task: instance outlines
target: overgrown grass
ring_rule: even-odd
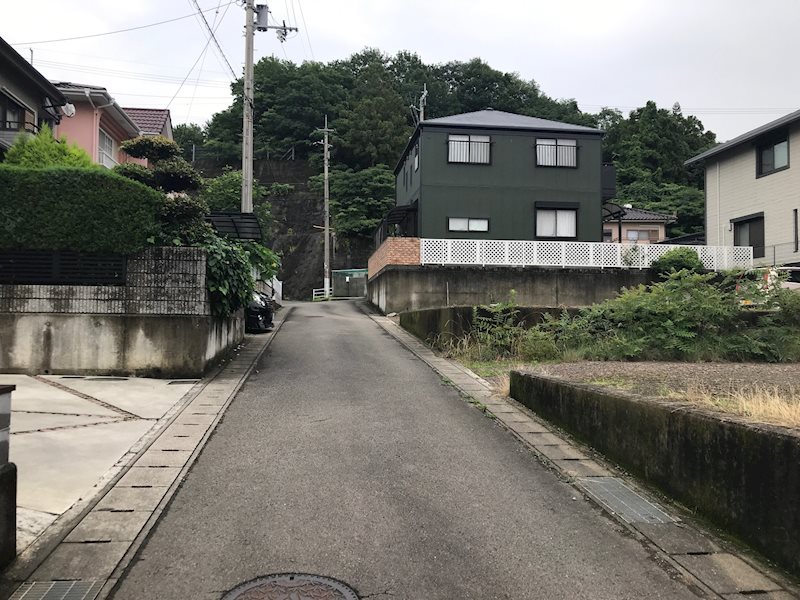
[[[751,420],[777,424],[793,427],[800,427],[800,389],[783,390],[773,386],[757,386],[741,389],[731,389],[725,392],[713,391],[694,385],[685,392],[671,394],[671,397],[706,406],[710,408],[724,412],[746,417]]]
[[[573,316],[566,312],[558,319],[546,316],[543,323],[528,327],[518,319],[518,311],[513,295],[508,302],[476,307],[473,312],[472,331],[461,338],[439,338],[433,342],[447,354],[464,361],[483,363],[490,361],[530,362],[595,360],[718,361],[792,362],[800,360],[800,294],[779,288],[779,282],[766,289],[757,289],[759,315],[748,314],[742,306],[742,290],[746,289],[747,299],[754,297],[754,286],[744,286],[741,282],[752,280],[753,276],[704,274],[684,270],[670,273],[663,281],[651,285],[625,289],[615,298],[582,310]]]

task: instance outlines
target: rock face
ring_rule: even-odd
[[[322,230],[312,226],[322,226],[324,221],[324,202],[322,196],[308,189],[308,179],[319,173],[304,160],[282,161],[261,159],[254,162],[254,175],[259,182],[267,186],[276,183],[290,184],[295,188],[286,198],[272,200],[272,212],[275,219],[275,234],[270,244],[271,248],[282,255],[282,269],[278,276],[284,283],[283,292],[284,298],[292,300],[311,300],[312,289],[323,287],[324,243]],[[332,249],[332,269],[366,268],[368,258],[372,251],[371,240],[337,240]],[[221,173],[225,164],[201,159],[195,165],[207,177],[212,177]]]

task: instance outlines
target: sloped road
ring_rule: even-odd
[[[657,564],[643,547],[543,467],[516,439],[462,400],[457,392],[349,302],[297,305],[257,369],[235,399],[166,512],[115,591],[114,600],[181,599],[218,599],[228,590],[252,578],[277,572],[303,572],[330,576],[348,583],[364,598],[420,599],[587,599],[696,598],[688,589]]]

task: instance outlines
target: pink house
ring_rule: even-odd
[[[105,88],[66,82],[56,82],[55,86],[75,108],[74,116],[61,119],[56,131],[56,136],[65,138],[83,148],[95,162],[109,168],[124,162],[136,162],[142,164],[146,162],[128,157],[119,147],[122,142],[140,135],[140,129],[127,113],[118,105]]]

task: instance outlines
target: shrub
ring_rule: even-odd
[[[159,243],[178,245],[194,245],[202,242],[209,234],[213,233],[212,227],[205,221],[205,217],[208,213],[208,207],[203,200],[178,191],[166,194],[159,216],[162,224],[162,236]]]
[[[212,234],[206,237],[204,241],[199,245],[207,251],[207,285],[213,314],[224,317],[232,314],[249,303],[254,287],[251,263],[242,245]]]
[[[139,182],[152,188],[157,187],[154,175],[152,170],[142,165],[135,163],[123,163],[115,166],[113,169],[114,172],[122,176]]]
[[[525,361],[534,361],[551,360],[559,357],[559,351],[555,342],[554,336],[548,332],[538,328],[533,328],[524,332],[519,343],[519,357]]]
[[[155,162],[179,156],[180,152],[180,148],[177,143],[161,135],[157,136],[140,136],[123,142],[119,148],[129,155],[136,158],[145,159]]]
[[[674,271],[688,270],[694,272],[700,272],[704,270],[703,264],[695,250],[688,248],[675,248],[666,252],[651,264],[651,268],[661,275],[666,275]]]
[[[157,214],[163,202],[163,195],[141,184],[119,176],[105,169],[50,168],[42,169],[30,169],[0,165],[0,241],[0,247],[51,250],[70,250],[92,253],[111,253],[130,254],[142,249],[160,232]]]
[[[82,168],[94,168],[91,158],[84,150],[74,144],[68,144],[64,139],[58,140],[54,138],[50,129],[47,125],[43,125],[39,132],[35,136],[25,135],[20,135],[6,153],[5,164],[31,168],[43,168],[60,166]]]
[[[174,157],[167,159],[158,161],[153,164],[153,175],[157,186],[166,192],[178,192],[198,189],[201,184],[201,178],[197,171],[184,159],[180,157]]]
[[[226,169],[222,174],[214,178],[205,179],[199,193],[213,211],[239,210],[241,203],[242,173],[237,170]],[[284,197],[295,188],[288,184],[273,183],[269,188],[262,185],[254,178],[253,193],[253,211],[261,227],[264,240],[269,238],[274,222],[268,197]]]

